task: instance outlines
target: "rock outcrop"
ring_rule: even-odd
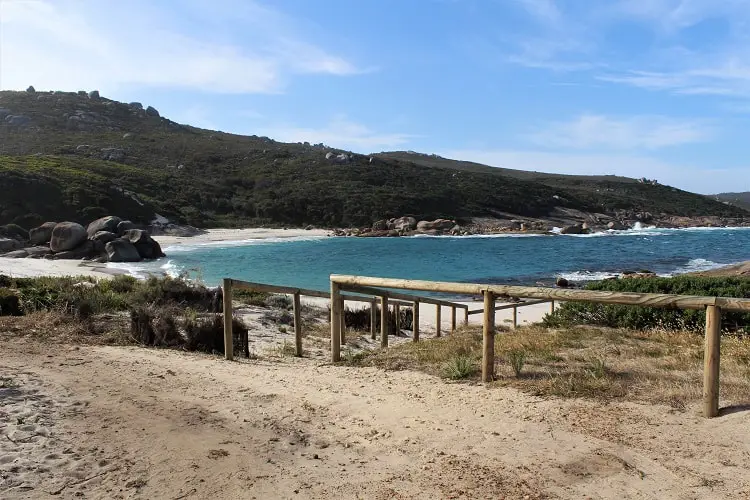
[[[0,238],[0,253],[5,253],[14,251],[20,249],[23,245],[19,240],[12,238]]]
[[[46,258],[61,259],[73,259],[77,260],[84,259],[92,259],[97,257],[102,253],[104,246],[100,241],[86,240],[83,243],[72,249],[61,252],[57,252],[46,257]]]
[[[112,233],[117,233],[119,224],[123,221],[119,217],[113,216],[107,216],[97,219],[89,224],[86,231],[89,238],[91,238],[99,232],[104,231]]]
[[[588,227],[584,224],[575,224],[564,227],[560,232],[560,234],[573,235],[580,235],[589,233]]]
[[[72,222],[61,222],[56,225],[52,231],[50,243],[50,249],[56,253],[71,250],[84,243],[87,239],[87,232],[85,228],[79,224]]]
[[[34,228],[29,231],[29,238],[33,246],[34,245],[41,245],[48,244],[52,237],[52,232],[56,225],[56,222],[46,222],[39,227]]]
[[[94,235],[90,237],[90,240],[95,241],[99,241],[104,245],[118,238],[118,235],[112,232],[106,231],[97,231]]]
[[[392,219],[388,222],[387,229],[394,229],[400,231],[414,231],[417,227],[417,220],[413,217],[401,217],[396,219]]]
[[[434,221],[421,221],[417,223],[416,227],[417,231],[423,232],[434,231],[449,231],[453,229],[456,225],[455,221],[444,219],[438,219]]]
[[[125,232],[131,229],[136,229],[135,224],[130,221],[126,220],[122,221],[117,225],[116,232],[118,236],[122,236]]]
[[[130,241],[123,239],[116,239],[106,244],[105,249],[108,261],[113,262],[138,262],[142,259],[137,249]]]
[[[133,245],[139,255],[143,259],[153,259],[163,257],[165,256],[160,246],[146,231],[138,229],[130,229],[124,233],[121,239],[127,241]]]

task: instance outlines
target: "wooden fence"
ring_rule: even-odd
[[[538,299],[545,301],[560,301],[581,302],[681,309],[706,310],[703,394],[703,412],[706,417],[716,417],[719,412],[719,380],[721,315],[723,311],[750,312],[750,299],[662,294],[579,290],[531,287],[424,281],[337,275],[331,275],[331,301],[332,309],[331,332],[332,345],[331,358],[334,362],[340,359],[340,319],[342,312],[340,305],[343,291],[366,293],[380,296],[385,305],[389,296],[396,298],[399,294],[380,289],[384,288],[483,296],[484,309],[472,311],[466,310],[466,315],[483,312],[483,344],[482,381],[487,382],[494,380],[495,357],[494,352],[496,299],[500,297]]]
[[[351,295],[338,293],[338,299],[331,307],[331,318],[336,317],[339,325],[335,349],[340,352],[340,346],[346,342],[345,335],[346,328],[344,313],[345,301],[370,303],[370,327],[372,339],[376,339],[377,307],[379,299],[381,303],[381,346],[388,346],[388,308],[392,306],[395,314],[398,330],[400,318],[399,314],[401,306],[414,306],[413,329],[416,341],[419,337],[419,303],[427,303],[436,305],[439,319],[441,307],[450,307],[452,312],[452,329],[456,330],[456,310],[462,308],[468,311],[468,306],[438,299],[385,291],[376,288],[377,294]],[[226,278],[223,282],[223,304],[225,359],[233,360],[232,294],[233,289],[245,289],[257,292],[291,295],[293,299],[293,310],[295,341],[295,356],[302,356],[301,296],[331,299],[330,293],[307,289],[250,282]],[[440,336],[440,325],[437,326],[437,335]],[[468,323],[468,313],[464,320]]]

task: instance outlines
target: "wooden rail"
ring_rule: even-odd
[[[342,291],[367,291],[372,294],[385,293],[395,297],[395,293],[377,289],[384,288],[471,295],[482,295],[484,299],[482,380],[490,383],[495,377],[494,341],[496,300],[501,297],[540,299],[553,302],[550,309],[554,310],[554,301],[583,302],[678,309],[706,310],[704,364],[703,405],[704,415],[709,418],[717,416],[719,412],[719,380],[721,311],[750,312],[750,299],[740,298],[641,293],[558,289],[548,288],[442,282],[338,275],[331,275],[331,299],[334,304]],[[332,359],[337,362],[339,354],[333,346]],[[339,322],[332,319],[332,339],[335,335],[335,325]],[[465,311],[467,321],[469,315],[478,311]],[[499,308],[512,308],[515,304]]]
[[[493,310],[498,311],[511,309],[513,310],[512,317],[512,323],[514,328],[517,328],[518,319],[517,318],[518,308],[522,307],[535,305],[545,303],[551,303],[551,311],[554,312],[554,300],[542,299],[537,300],[523,301],[517,303],[505,304],[497,306]],[[480,314],[484,312],[484,308],[480,309],[468,310],[467,315],[471,315]]]
[[[346,343],[345,335],[346,329],[344,318],[345,301],[368,303],[371,309],[370,331],[372,339],[376,339],[376,311],[378,298],[387,298],[383,306],[381,325],[381,344],[387,347],[388,313],[388,305],[393,306],[398,328],[400,328],[399,306],[417,306],[421,302],[452,307],[455,315],[455,309],[468,306],[437,299],[399,293],[394,294],[377,289],[374,290],[378,293],[366,296],[337,293],[338,299],[338,307],[331,306],[331,318],[338,318],[338,336],[336,346],[336,351],[340,351],[340,346]],[[225,357],[228,361],[233,359],[232,304],[232,289],[245,289],[257,292],[292,295],[295,339],[295,356],[302,356],[301,296],[331,299],[332,293],[309,289],[266,284],[226,278],[222,283],[223,295],[225,299],[223,304]],[[418,311],[414,314],[415,330],[418,340],[418,326],[419,316]],[[353,289],[352,293],[361,293]]]

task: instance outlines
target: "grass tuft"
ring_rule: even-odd
[[[451,358],[444,364],[443,371],[443,376],[448,379],[457,380],[470,378],[476,375],[479,369],[475,358],[467,355],[460,354]]]

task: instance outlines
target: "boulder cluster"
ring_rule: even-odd
[[[20,258],[70,259],[82,259],[100,262],[135,262],[147,259],[165,257],[158,242],[153,239],[147,231],[136,228],[133,223],[115,216],[107,216],[93,221],[86,227],[74,222],[47,222],[27,232],[19,227],[12,232],[6,231],[4,237],[0,237],[0,253],[3,257]]]
[[[333,232],[337,236],[385,237],[410,236],[419,234],[434,235],[463,235],[470,234],[453,220],[443,219],[437,219],[433,221],[417,221],[415,217],[405,216],[405,217],[386,219],[377,221],[370,227],[349,229],[345,230],[340,229]]]

